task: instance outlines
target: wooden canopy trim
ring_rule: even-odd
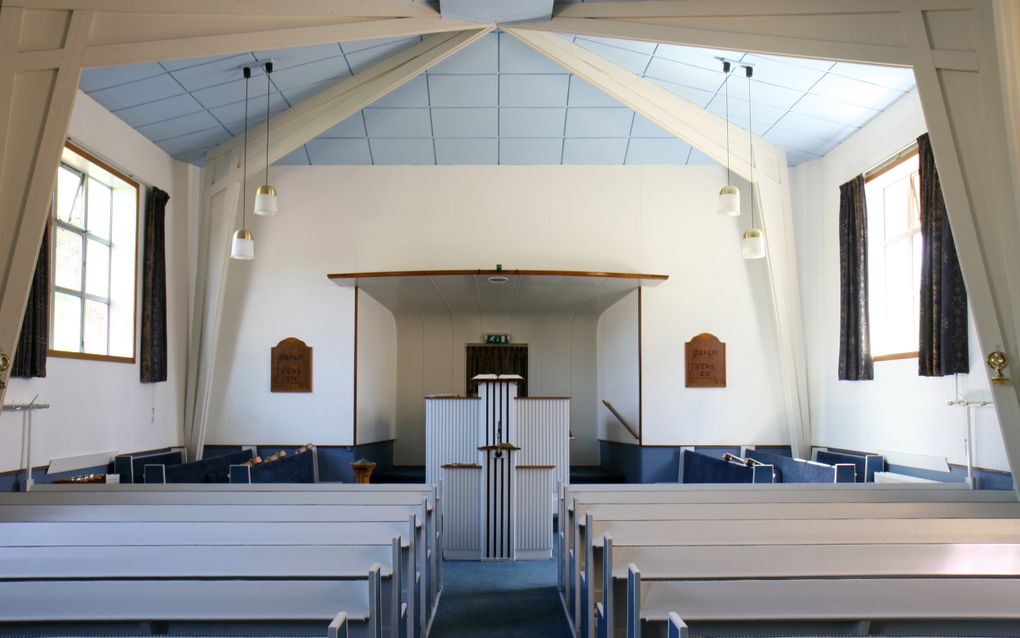
[[[470,276],[558,276],[604,278],[639,280],[647,280],[657,283],[669,279],[668,275],[658,274],[587,271],[549,270],[514,269],[508,270],[483,269],[452,269],[448,270],[426,270],[339,273],[327,274],[327,278],[341,285],[354,285],[357,279],[368,279],[398,277]]]

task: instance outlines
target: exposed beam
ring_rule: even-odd
[[[437,34],[427,37],[424,41],[397,53],[276,115],[269,120],[270,139],[269,162],[273,163],[377,100],[488,33],[493,27],[486,27],[452,34]],[[249,176],[256,174],[265,163],[265,125],[249,131]],[[217,158],[240,146],[244,136],[237,135],[209,152],[208,157]],[[240,166],[213,184],[212,189],[215,193],[231,180],[240,179]]]
[[[551,21],[528,26],[545,31],[663,43],[833,60],[864,61],[880,64],[906,66],[910,63],[910,51],[901,43],[842,41],[811,33],[808,27],[814,23],[806,23],[803,34],[777,34],[773,28],[761,28],[745,31],[747,22],[734,20],[729,26],[726,20],[663,18],[633,19],[554,17]]]
[[[174,0],[170,2],[163,0],[6,0],[5,5],[30,9],[59,10],[86,9],[122,13],[139,13],[165,15],[250,16],[397,17],[434,17],[439,14],[434,7],[426,3],[403,0],[288,0],[284,2],[277,0]]]
[[[600,89],[723,165],[729,163],[735,173],[752,182],[751,196],[759,203],[768,252],[767,263],[771,286],[772,314],[779,340],[777,356],[783,377],[784,397],[791,443],[795,451],[802,455],[808,452],[811,439],[804,336],[801,314],[796,254],[785,152],[772,144],[740,127],[729,125],[732,151],[727,159],[727,123],[725,119],[698,106],[590,51],[557,35],[532,30],[528,27],[506,27],[506,31],[526,44]],[[748,144],[749,136],[753,137],[755,145],[753,167]]]
[[[769,16],[794,16],[809,15],[822,17],[864,14],[888,14],[892,17],[897,17],[899,7],[889,0],[859,0],[845,1],[805,0],[755,0],[750,6],[746,0],[647,0],[639,2],[594,2],[557,4],[554,12],[555,16],[590,18],[622,18],[719,17],[742,18]],[[926,8],[951,10],[976,3],[957,0],[927,0],[923,3]]]
[[[12,357],[17,343],[42,238],[46,227],[48,204],[74,101],[87,40],[94,16],[93,11],[81,10],[54,16],[65,27],[60,32],[49,34],[53,46],[59,46],[64,51],[59,68],[32,72],[16,72],[16,55],[9,55],[21,44],[25,18],[22,9],[3,7],[0,11],[0,32],[4,37],[0,62],[0,179],[0,326],[0,351]],[[0,402],[2,402],[9,370],[0,373]]]
[[[276,49],[346,41],[410,36],[478,28],[474,23],[431,17],[380,19],[332,18],[325,20],[305,19],[294,25],[281,24],[278,18],[238,21],[232,17],[214,16],[188,16],[172,22],[166,18],[155,22],[147,14],[103,14],[100,20],[102,27],[94,33],[85,58],[85,66],[90,67],[118,65],[193,57],[246,52],[256,49]]]

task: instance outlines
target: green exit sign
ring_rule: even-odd
[[[507,334],[485,334],[484,344],[510,344],[510,336]]]

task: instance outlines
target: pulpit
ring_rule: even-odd
[[[426,405],[426,463],[427,481],[440,483],[443,491],[445,548],[445,558],[468,560],[509,560],[550,558],[552,549],[552,515],[555,489],[569,474],[569,398],[525,398],[517,396],[520,376],[483,374],[473,378],[479,382],[477,397],[428,397]]]

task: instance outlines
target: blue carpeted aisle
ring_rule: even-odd
[[[494,562],[444,561],[444,588],[432,629],[431,638],[441,638],[568,637],[570,633],[556,587],[555,560],[542,561]]]

